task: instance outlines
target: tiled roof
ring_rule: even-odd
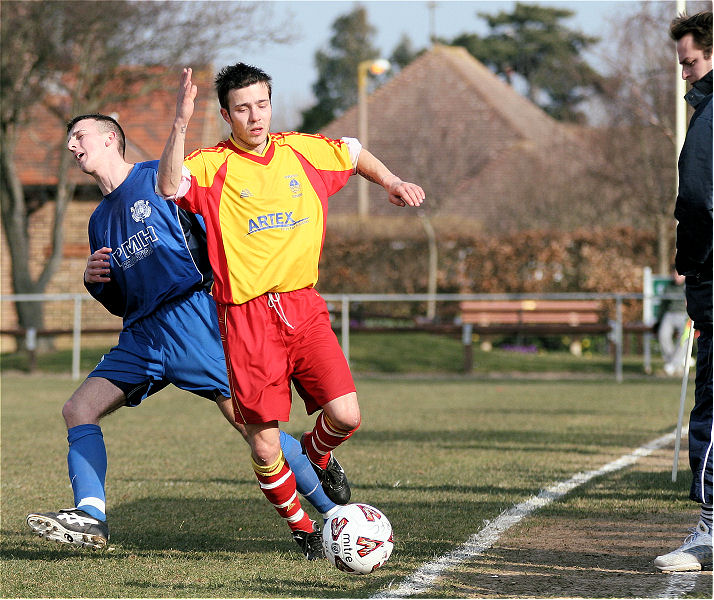
[[[428,203],[438,215],[475,219],[488,227],[502,219],[502,200],[506,195],[511,203],[521,197],[526,202],[535,178],[542,172],[542,165],[573,155],[572,147],[579,143],[571,130],[551,117],[500,79],[463,48],[438,45],[422,55],[368,98],[369,149],[400,177],[419,184],[425,189]],[[320,131],[329,137],[358,136],[358,107],[353,107]],[[357,183],[353,180],[330,201],[330,214],[357,214]],[[400,215],[402,210],[387,203],[384,189],[370,183],[370,215]]]
[[[110,104],[102,107],[98,112],[114,116],[124,129],[127,140],[126,158],[130,162],[158,159],[168,136],[175,112],[175,100],[179,74],[173,70],[163,69],[156,74],[160,88],[147,94],[142,94],[137,90],[136,96],[120,105]],[[61,154],[65,151],[66,136],[64,123],[45,106],[37,104],[33,110],[30,123],[21,130],[15,158],[23,185],[56,185],[58,178],[58,165]],[[215,144],[225,134],[213,85],[213,71],[209,68],[194,70],[193,79],[199,89],[194,113],[187,134],[186,153],[197,147]],[[69,175],[72,181],[79,183],[92,183],[91,178],[70,164]],[[68,102],[66,98],[54,96],[47,100],[55,106]]]

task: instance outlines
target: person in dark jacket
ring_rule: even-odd
[[[698,334],[695,388],[695,405],[690,415],[689,430],[689,459],[693,477],[690,492],[690,499],[701,505],[701,516],[697,525],[679,548],[654,560],[655,567],[663,571],[697,571],[712,561],[712,274],[712,11],[705,11],[689,17],[683,15],[672,21],[669,34],[676,42],[678,58],[682,68],[682,77],[692,85],[685,98],[695,111],[691,119],[678,162],[679,184],[675,213],[677,221],[676,271],[685,276],[685,293],[688,313]]]

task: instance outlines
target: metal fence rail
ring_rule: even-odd
[[[612,325],[610,339],[615,348],[614,367],[615,378],[620,383],[623,379],[623,302],[630,300],[651,302],[653,296],[639,293],[564,293],[544,294],[518,293],[516,294],[321,294],[326,301],[340,306],[341,318],[341,340],[343,351],[348,361],[350,356],[350,306],[356,303],[387,302],[412,303],[416,302],[439,303],[450,303],[474,300],[590,300],[615,301],[615,318],[611,320]],[[73,301],[72,330],[72,364],[71,371],[73,379],[80,379],[80,369],[81,343],[83,329],[82,324],[82,306],[84,301],[95,301],[88,293],[75,293],[73,294],[22,294],[0,295],[0,302],[34,302]],[[647,373],[651,368],[651,333],[644,332],[644,368]],[[26,335],[36,335],[38,332],[26,332]],[[90,333],[92,328],[84,328],[85,333]]]

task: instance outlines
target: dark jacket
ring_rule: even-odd
[[[695,108],[678,161],[679,177],[679,186],[674,216],[677,220],[677,251],[675,263],[678,272],[686,276],[685,287],[688,313],[697,328],[712,325],[712,185],[712,71],[695,83],[685,97],[688,103]]]

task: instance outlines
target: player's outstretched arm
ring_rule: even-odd
[[[170,134],[160,159],[157,181],[158,192],[165,197],[174,196],[177,192],[181,181],[183,161],[185,154],[185,138],[188,125],[194,110],[194,103],[197,93],[197,86],[192,83],[192,68],[184,68],[182,74],[177,94],[176,115]]]
[[[357,173],[369,180],[383,186],[388,193],[388,198],[391,203],[397,206],[407,206],[417,207],[421,205],[425,199],[425,194],[422,188],[415,184],[403,181],[395,175],[378,159],[363,147],[357,161]]]

